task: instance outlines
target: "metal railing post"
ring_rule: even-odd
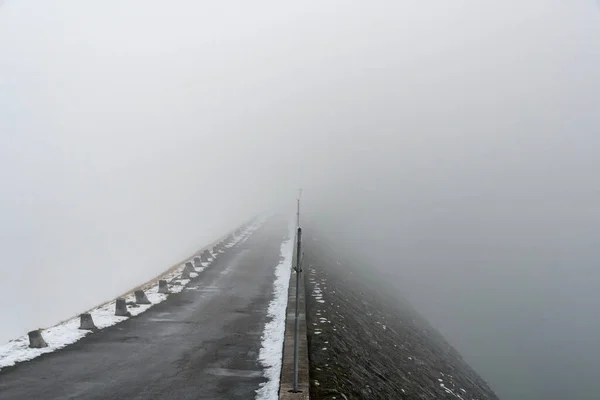
[[[294,365],[293,388],[293,392],[298,392],[298,383],[299,343],[298,344],[299,336],[299,315],[300,299],[299,299],[301,275],[302,271],[301,267],[302,243],[301,236],[302,238],[302,231],[301,227],[297,227],[297,257],[295,270],[296,272],[296,284],[295,319],[294,342]]]

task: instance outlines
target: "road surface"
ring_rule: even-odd
[[[261,337],[267,318],[267,309],[272,296],[275,267],[280,261],[280,245],[287,231],[286,221],[272,220],[256,232],[244,243],[230,249],[191,282],[182,293],[172,295],[166,300],[140,315],[91,335],[64,349],[0,371],[0,399],[242,399],[246,400],[255,398],[255,391],[265,379],[257,359],[261,343]]]

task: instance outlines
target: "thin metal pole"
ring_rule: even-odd
[[[300,201],[302,193],[302,189],[300,187],[297,201],[297,227],[300,227]]]
[[[298,361],[299,346],[298,342],[299,336],[299,309],[300,303],[299,299],[301,275],[302,270],[301,267],[301,253],[302,255],[301,244],[302,231],[301,227],[298,227],[297,232],[297,248],[296,273],[296,291],[295,314],[294,348],[294,366],[293,389],[293,393],[298,391]]]

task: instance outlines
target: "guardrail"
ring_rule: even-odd
[[[282,366],[279,393],[279,400],[309,400],[309,368],[306,317],[306,297],[304,279],[302,272],[302,229],[299,225],[299,200],[298,202],[297,228],[295,240],[296,244],[294,254],[293,267],[290,277],[288,295],[288,303],[286,311],[286,322]]]

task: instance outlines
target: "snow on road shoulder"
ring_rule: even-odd
[[[29,342],[28,335],[23,335],[0,346],[0,370],[20,362],[28,361],[47,353],[54,352],[78,341],[93,331],[79,330],[80,320],[78,316],[42,331],[42,335],[49,347],[38,349],[29,348]],[[142,287],[147,297],[152,304],[142,305],[135,304],[135,297],[133,293],[124,296],[128,306],[128,310],[132,316],[139,315],[153,306],[167,299],[168,295],[159,293],[157,283],[151,283]],[[114,316],[116,299],[89,311],[97,328],[102,329],[116,324],[129,318]],[[184,290],[190,279],[179,279],[184,268],[185,262],[176,269],[160,277],[171,283],[169,289],[171,293],[178,293]],[[260,219],[235,237],[235,243],[242,243],[264,223],[264,219]],[[196,273],[191,273],[193,278],[211,264],[203,262],[202,267],[196,268]]]
[[[281,260],[275,270],[275,277],[273,293],[273,298],[269,304],[268,311],[268,316],[271,320],[266,323],[262,337],[262,342],[259,354],[259,361],[264,368],[264,375],[268,382],[261,383],[260,387],[256,392],[256,400],[276,400],[278,397],[279,385],[282,363],[282,357],[285,329],[286,311],[288,299],[289,280],[291,272],[293,257],[295,227],[295,223],[290,223],[288,237],[282,242],[280,252]]]
[[[233,240],[229,243],[224,246],[227,248],[231,248],[237,246],[235,245],[243,244],[252,234],[263,226],[269,218],[269,215],[265,214],[256,218],[246,229],[242,231],[239,235],[233,234]]]
[[[62,323],[43,330],[42,334],[49,347],[38,349],[29,348],[29,341],[28,336],[24,335],[5,344],[0,346],[0,370],[20,362],[31,360],[41,355],[58,350],[76,342],[93,331],[79,329],[80,321],[79,317],[75,317]],[[132,316],[139,315],[153,306],[167,299],[168,295],[158,293],[158,286],[154,284],[143,288],[147,297],[152,304],[142,305],[135,304],[135,297],[133,293],[124,297],[128,305],[128,310]],[[102,329],[116,324],[129,318],[114,316],[116,299],[89,311],[97,328]],[[178,280],[179,285],[170,286],[171,293],[180,293],[190,280]],[[183,269],[183,265],[176,270],[163,277],[169,281],[178,277]]]

